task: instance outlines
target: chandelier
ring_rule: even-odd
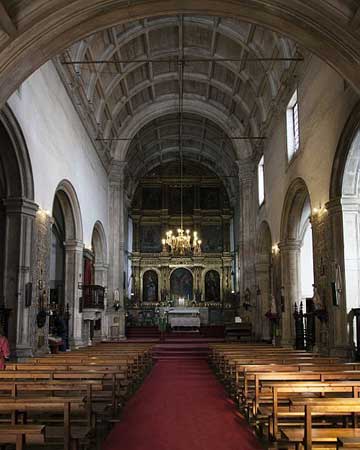
[[[177,229],[177,236],[170,230],[166,232],[165,238],[162,239],[162,251],[165,252],[169,251],[173,254],[178,256],[195,255],[201,255],[201,244],[202,242],[198,237],[197,231],[194,231],[192,237],[189,228],[185,232],[183,225],[183,165],[182,142],[182,121],[183,99],[183,72],[184,68],[183,57],[180,64],[179,62],[179,143],[180,165],[180,228]]]
[[[166,232],[166,238],[162,239],[163,252],[166,252],[169,248],[171,253],[179,256],[183,256],[191,254],[197,255],[201,255],[201,245],[202,241],[198,237],[197,233],[195,230],[192,237],[188,229],[185,231],[182,227],[178,229],[176,237],[171,230]]]

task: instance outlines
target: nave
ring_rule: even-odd
[[[199,450],[215,450],[219,449],[238,450],[240,442],[242,450],[260,450],[261,447],[250,430],[244,418],[237,412],[233,402],[227,397],[221,384],[216,380],[207,363],[200,355],[199,359],[178,356],[172,360],[160,358],[140,389],[126,407],[121,417],[121,422],[114,427],[104,445],[102,450],[184,450],[188,449]]]
[[[56,450],[185,450],[189,448],[196,450],[235,449],[306,450],[360,448],[360,430],[358,418],[360,411],[360,363],[334,356],[324,356],[318,353],[260,343],[245,343],[210,340],[206,343],[192,338],[161,342],[104,342],[68,353],[29,359],[21,363],[8,363],[0,375],[0,441],[6,448]]]

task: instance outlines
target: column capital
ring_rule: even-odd
[[[6,209],[7,214],[21,214],[26,215],[31,217],[35,217],[39,207],[36,203],[31,200],[21,197],[10,197],[3,200],[3,203]]]
[[[82,252],[84,249],[84,245],[83,241],[78,240],[74,239],[69,240],[65,241],[64,245],[66,249],[66,250],[73,251],[77,251]]]
[[[301,243],[303,243],[299,240],[292,239],[292,240],[283,241],[278,243],[278,247],[279,247],[281,253],[283,253],[289,251],[299,251],[301,248]]]
[[[124,182],[125,169],[127,165],[126,161],[115,160],[115,158],[111,163],[109,171],[109,181],[112,183],[118,183],[120,184]]]
[[[238,167],[238,171],[239,179],[244,181],[253,179],[256,173],[256,165],[253,159],[247,158],[248,159],[241,160],[237,160],[236,163]]]
[[[108,270],[109,268],[109,264],[105,263],[94,263],[94,269],[97,270]]]

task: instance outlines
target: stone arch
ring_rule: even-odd
[[[268,321],[265,318],[265,314],[271,309],[272,283],[272,237],[270,227],[267,221],[262,221],[257,231],[256,250],[256,260],[255,264],[256,274],[257,288],[260,295],[256,295],[256,301],[260,302],[256,306],[256,312],[255,333],[257,338],[269,340],[270,338],[270,329]]]
[[[311,203],[308,189],[303,179],[298,178],[293,181],[288,190],[285,198],[282,215],[281,226],[281,241],[279,245],[280,249],[282,281],[284,294],[284,311],[282,315],[282,341],[292,344],[294,333],[293,318],[292,314],[295,303],[299,303],[302,299],[303,288],[302,281],[302,250],[306,233],[310,232],[311,246],[311,263],[313,263],[312,240],[312,231],[310,222],[311,214]],[[312,285],[313,281],[313,270],[311,264],[310,269],[310,276],[312,271]]]
[[[6,104],[0,111],[0,122],[1,126],[0,130],[2,142],[6,141],[6,145],[2,145],[0,156],[1,164],[5,173],[11,173],[12,177],[7,177],[6,187],[7,197],[23,197],[29,200],[34,200],[34,184],[31,163],[26,143],[22,131],[18,122],[10,107]]]
[[[352,112],[341,137],[335,158],[333,170],[334,169],[331,190],[331,194],[336,194],[341,206],[344,252],[343,258],[344,264],[346,303],[346,308],[347,312],[360,306],[360,297],[359,293],[360,283],[360,241],[359,237],[360,227],[359,223],[360,215],[360,102]]]
[[[348,345],[353,346],[353,315],[349,314],[352,308],[360,306],[360,300],[358,291],[360,283],[360,266],[358,228],[358,222],[360,211],[359,177],[360,173],[360,102],[358,102],[350,113],[339,140],[333,163],[329,194],[330,200],[327,206],[332,233],[331,248],[332,258],[342,285],[342,291],[339,296],[338,307],[333,311],[334,331],[333,341],[339,345]],[[339,279],[333,274],[331,279],[335,280]]]
[[[66,240],[72,240],[83,241],[83,231],[81,211],[77,195],[75,190],[72,184],[67,180],[62,180],[59,184],[56,189],[55,196],[57,196],[62,208],[64,215],[66,228],[65,233]]]
[[[95,258],[95,264],[106,264],[107,260],[107,243],[105,231],[103,226],[101,222],[97,221],[94,226],[92,234],[92,247]]]
[[[45,62],[76,41],[104,28],[129,21],[129,16],[133,20],[154,16],[154,10],[157,16],[162,16],[182,13],[203,14],[232,17],[257,24],[291,37],[301,45],[316,54],[334,68],[358,90],[360,86],[360,76],[357,69],[360,59],[360,48],[356,34],[356,28],[352,29],[350,23],[352,18],[348,10],[339,10],[331,7],[331,2],[325,3],[321,15],[317,7],[309,2],[305,5],[289,0],[270,0],[260,3],[253,0],[248,4],[239,5],[230,0],[219,2],[212,0],[195,0],[184,5],[184,1],[166,2],[159,0],[153,2],[127,3],[121,6],[118,1],[98,0],[85,5],[79,0],[65,4],[59,0],[52,0],[44,3],[39,0],[31,2],[20,2],[17,9],[11,8],[10,14],[15,32],[10,32],[9,38],[0,55],[0,85],[2,86],[0,102],[4,102],[15,89],[35,70]]]
[[[103,226],[101,222],[97,221],[94,226],[92,234],[92,248],[94,256],[94,283],[103,287],[107,286],[108,264],[108,254],[106,234]]]
[[[9,321],[5,328],[9,338],[12,349],[20,355],[31,353],[31,338],[29,334],[29,310],[25,306],[25,285],[31,281],[33,260],[31,243],[35,216],[39,207],[34,202],[34,185],[31,164],[25,140],[20,127],[9,106],[5,105],[0,111],[0,234],[3,240],[0,244],[0,305],[10,310]]]
[[[307,211],[310,216],[311,210],[310,195],[304,179],[298,178],[293,181],[288,190],[285,198],[281,222],[281,243],[295,241],[301,239],[303,231],[303,222],[302,218],[305,205]]]
[[[329,197],[331,201],[340,198],[343,193],[343,181],[349,154],[352,153],[352,162],[357,170],[360,166],[360,155],[356,155],[354,149],[354,142],[359,132],[360,126],[360,102],[358,102],[353,109],[350,114],[341,135],[336,151],[332,168],[332,169]]]
[[[57,187],[54,198],[54,207],[56,200],[59,204],[63,215],[65,240],[64,245],[64,303],[63,307],[68,308],[70,312],[69,331],[68,329],[69,341],[69,345],[72,347],[83,345],[83,326],[84,324],[80,310],[80,296],[78,287],[78,283],[83,281],[83,252],[84,248],[83,241],[83,232],[81,212],[77,194],[72,184],[67,180],[62,180]]]

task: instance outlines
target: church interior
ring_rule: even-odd
[[[360,66],[360,0],[170,0],[0,0],[0,449],[127,450],[320,450],[360,449]]]

